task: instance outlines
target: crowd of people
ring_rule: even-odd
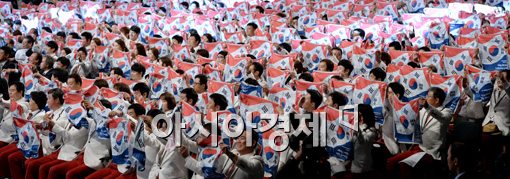
[[[510,14],[505,0],[471,1],[455,6],[452,0],[415,1],[331,0],[291,0],[227,2],[209,0],[147,1],[140,2],[104,1],[0,2],[1,19],[0,38],[0,178],[176,178],[373,178],[510,178],[510,85],[509,34]],[[252,118],[260,126],[268,125],[272,120],[261,118],[262,113],[274,113],[280,121],[269,132],[285,135],[270,140],[270,133],[248,128],[235,137],[226,136],[227,132]],[[323,136],[305,132],[318,120],[317,114],[305,119],[302,114],[325,113],[326,120],[319,120],[325,131]],[[213,114],[238,116],[237,124],[229,124],[219,128],[211,120]],[[183,123],[184,130],[170,124],[177,120]],[[289,144],[281,150],[275,150],[274,145]],[[323,145],[315,145],[319,138],[327,139]],[[462,50],[462,57],[449,54]],[[411,72],[415,78],[406,77]]]

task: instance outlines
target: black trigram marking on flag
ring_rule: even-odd
[[[375,92],[373,91],[375,90],[371,87],[367,90],[371,93]]]
[[[292,98],[291,97],[290,93],[285,93],[285,97],[288,99]]]
[[[269,110],[265,105],[260,109],[265,113],[267,113]]]
[[[337,141],[333,136],[331,139],[331,141],[334,145]]]
[[[335,124],[331,123],[329,127],[330,130],[333,131],[335,130],[336,126]]]

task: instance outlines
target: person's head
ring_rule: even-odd
[[[130,88],[129,85],[128,85],[124,83],[115,83],[113,86],[114,89],[120,92],[124,92],[129,94],[131,95],[132,93]]]
[[[438,70],[436,66],[432,64],[428,66],[427,65],[427,70],[428,68],[429,72],[434,73],[438,73]]]
[[[146,70],[144,66],[139,63],[134,63],[131,67],[131,80],[137,81],[142,80],[145,74]]]
[[[180,91],[180,98],[181,100],[186,102],[193,106],[195,105],[198,100],[198,95],[194,89],[192,88],[186,88]]]
[[[254,23],[248,23],[246,27],[246,35],[250,37],[255,35],[255,31],[258,27],[258,25]]]
[[[157,61],[159,58],[159,50],[156,48],[150,48],[149,50],[148,57],[149,57],[151,61]]]
[[[163,114],[163,111],[162,111],[158,109],[152,109],[147,112],[147,118],[143,118],[145,125],[151,125],[153,119],[158,115]],[[163,123],[163,121],[167,122],[165,120],[160,120],[157,125],[158,129],[164,129],[161,131],[166,131],[167,126],[159,124],[161,123],[159,122]]]
[[[398,99],[402,99],[404,96],[405,90],[404,86],[397,82],[391,82],[393,83],[389,83],[387,89],[387,94],[390,95],[395,95]]]
[[[4,46],[0,48],[0,61],[3,61],[8,59],[10,55],[11,51],[11,48],[7,46]]]
[[[312,112],[318,108],[321,105],[323,98],[319,91],[313,89],[309,89],[308,88],[307,93],[304,97],[304,99],[301,106],[305,111],[306,112]]]
[[[52,110],[55,110],[62,106],[64,103],[64,92],[59,88],[55,88],[48,91],[47,103],[48,107]]]
[[[147,98],[150,92],[150,88],[148,87],[146,83],[142,82],[135,84],[134,88],[133,86],[133,91],[135,96],[142,96],[144,99]]]
[[[226,109],[228,105],[228,102],[226,98],[222,95],[218,93],[214,93],[210,95],[209,96],[209,101],[207,105],[207,109],[211,110],[212,112],[221,111]]]
[[[258,12],[261,14],[264,14],[264,10],[265,11],[263,7],[261,6],[257,6],[255,7],[257,11]]]
[[[118,39],[114,41],[113,46],[114,49],[124,52],[127,52],[128,51],[127,47],[125,43],[122,39]]]
[[[140,104],[136,103],[137,104],[131,104],[128,108],[128,112],[127,110],[128,115],[137,120],[141,119],[140,118],[140,116],[145,115],[146,111],[144,107]]]
[[[253,74],[253,76],[257,79],[261,78],[262,75],[264,71],[264,69],[263,65],[258,62],[254,62],[250,65],[249,70],[249,74]]]
[[[196,52],[197,56],[202,56],[200,57],[208,58],[210,57],[209,52],[205,49],[198,49]]]
[[[162,110],[165,112],[173,110],[176,106],[176,101],[174,97],[171,93],[167,92],[164,92],[160,97],[160,98],[162,105]]]
[[[313,82],[314,80],[314,78],[311,73],[307,72],[303,72],[299,75],[298,79],[301,80],[307,81],[309,82]]]
[[[141,43],[137,43],[135,44],[136,48],[135,55],[138,55],[146,57],[147,55],[145,48]]]
[[[397,41],[395,41],[391,42],[388,46],[389,48],[387,49],[392,50],[396,50],[400,51],[402,48],[401,43]]]
[[[199,34],[193,33],[192,33],[188,39],[188,45],[192,48],[193,48],[197,46],[201,43],[201,38]]]
[[[443,103],[444,102],[446,97],[446,93],[440,88],[436,87],[433,87],[429,89],[428,94],[426,98],[426,102],[430,105],[434,107],[440,107]]]
[[[71,74],[67,80],[67,84],[70,88],[72,90],[76,90],[80,91],[81,89],[82,84],[82,80],[80,76],[77,74]]]
[[[503,89],[505,88],[505,84],[509,83],[510,81],[510,70],[502,70],[497,73],[497,77],[495,82],[496,84],[496,89],[504,90]]]
[[[215,38],[214,38],[211,34],[207,33],[203,35],[204,41],[208,43],[216,42]]]
[[[56,36],[57,38],[56,39],[61,42],[64,42],[66,38],[66,33],[62,31],[58,31],[60,32],[57,32]]]
[[[123,72],[122,69],[118,68],[119,67],[116,67],[112,68],[110,72],[110,76],[113,76],[118,78],[119,77],[125,78],[123,77],[125,77]]]
[[[77,59],[81,61],[85,61],[87,57],[88,53],[87,54],[87,49],[84,47],[82,47],[78,49],[77,54]]]
[[[340,60],[338,64],[338,70],[343,78],[349,78],[354,68],[351,62],[347,60]]]
[[[17,100],[18,100],[24,97],[25,88],[24,84],[18,81],[13,81],[15,82],[11,82],[11,85],[10,83],[8,91],[10,99]]]
[[[416,50],[419,52],[430,52],[431,50],[429,47],[425,46],[421,47]]]
[[[123,28],[122,26],[119,30],[124,37],[129,38],[130,30],[130,28],[125,26]]]
[[[236,148],[237,150],[241,155],[246,154],[252,153],[257,147],[257,145],[256,145],[259,139],[258,140],[259,136],[258,133],[252,130],[249,136],[247,131],[244,131],[240,136],[235,139],[236,144]],[[247,143],[249,142],[248,138],[251,138],[251,143]]]
[[[208,85],[207,87],[208,80],[207,76],[203,74],[199,74],[194,77],[193,87],[195,91],[199,94],[206,92]]]
[[[329,72],[333,71],[334,67],[334,63],[330,60],[328,59],[324,59],[319,63],[318,70],[321,71]]]
[[[69,74],[68,74],[67,70],[60,68],[56,68],[52,70],[52,76],[51,80],[53,81],[57,81],[58,79],[58,81],[63,83],[68,81]]]
[[[40,67],[40,65],[42,62],[42,55],[39,53],[35,52],[30,55],[28,61],[29,59],[29,63],[38,67]]]
[[[47,98],[45,93],[41,91],[34,91],[30,93],[29,107],[31,111],[41,110],[45,108],[47,102]]]
[[[391,59],[392,59],[390,55],[388,54],[390,53],[384,52],[380,52],[380,57],[379,55],[380,61],[381,62],[382,62],[387,65],[389,65],[391,63]]]
[[[131,26],[129,35],[129,39],[132,41],[137,41],[139,37],[139,35],[141,31],[140,27],[139,27],[135,25],[133,26]]]
[[[226,51],[220,51],[216,57],[218,61],[219,60],[223,63],[225,62],[228,55],[228,52]]]
[[[58,48],[58,44],[54,41],[51,41],[47,42],[46,46],[46,50],[47,54],[53,54],[57,52]]]
[[[70,64],[70,60],[68,58],[64,57],[59,57],[57,60],[56,67],[58,68],[65,69],[69,69]]]
[[[107,81],[104,79],[97,79],[94,81],[94,85],[98,87],[100,89],[104,87],[105,88],[109,88],[109,86],[108,81]]]
[[[183,37],[179,35],[174,35],[172,38],[172,44],[177,44],[181,45],[183,42]]]
[[[56,60],[51,57],[50,57],[47,56],[43,58],[40,65],[40,69],[44,70],[48,70],[53,68],[55,61]]]
[[[22,48],[27,49],[33,48],[32,47],[35,41],[34,40],[31,36],[24,36],[22,43]]]
[[[365,36],[365,31],[362,29],[358,29],[360,28],[356,29],[353,30],[351,38],[354,40],[358,40],[359,39],[364,40]]]
[[[283,54],[287,54],[291,52],[292,50],[292,46],[288,43],[281,43],[280,45],[279,43],[277,50],[278,48],[279,53]]]
[[[100,38],[95,37],[96,38],[92,38],[91,44],[93,48],[94,47],[101,46],[102,44],[102,42]]]
[[[343,94],[337,91],[332,91],[334,92],[329,93],[326,100],[326,105],[333,108],[337,109],[341,106],[345,106],[348,102],[348,98]]]
[[[361,124],[366,124],[367,128],[374,127],[375,127],[375,115],[373,109],[370,105],[366,104],[358,104],[358,110],[359,114],[358,116],[358,120],[360,123]]]
[[[373,69],[372,69],[369,74],[370,74],[370,80],[377,81],[384,81],[384,80],[386,76],[386,72],[382,69],[378,67]]]
[[[339,48],[339,47],[335,47],[331,49],[331,54],[338,60],[342,60],[343,53],[342,49]]]
[[[85,46],[89,46],[91,44],[92,38],[92,34],[89,32],[83,32],[81,35],[82,41],[82,45]]]

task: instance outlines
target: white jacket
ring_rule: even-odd
[[[46,130],[42,130],[39,135],[41,139],[42,143],[43,153],[44,155],[48,155],[59,149],[62,144],[62,137],[61,135],[51,131]],[[64,112],[64,108],[60,107],[59,109],[52,111],[46,112],[49,113],[53,113],[52,121],[55,122],[55,125],[61,125],[59,126],[64,127],[67,125],[68,121],[67,117],[67,113]]]
[[[63,144],[61,149],[58,155],[58,160],[70,161],[76,158],[77,156],[82,150],[84,146],[88,139],[88,135],[89,129],[82,127],[79,129],[75,127],[68,121],[66,127],[62,127],[59,125],[55,125],[52,129],[57,135],[61,135],[63,140]],[[90,118],[86,118],[89,124],[92,123]]]
[[[13,122],[13,118],[11,113],[9,110],[10,103],[9,101],[5,101],[2,99],[0,106],[0,108],[3,108],[3,120],[0,121],[0,140],[1,142],[10,143],[13,141],[12,135],[16,135],[16,130]],[[27,116],[28,112],[28,103],[24,101],[24,98],[22,98],[17,101],[16,102],[23,108],[23,112],[22,116]]]
[[[439,160],[441,159],[440,150],[444,143],[449,123],[452,117],[452,113],[450,109],[442,107],[441,109],[437,109],[431,106],[427,109],[420,109],[420,124],[422,135],[422,142],[419,146],[421,150],[432,156],[434,159]]]
[[[98,136],[95,130],[96,128],[96,122],[92,122],[89,124],[90,128],[88,136],[88,140],[86,144],[85,143],[84,156],[84,164],[88,167],[97,170],[104,168],[107,164],[105,159],[112,157],[110,156],[110,152],[111,146],[110,139],[102,139],[98,138]]]
[[[150,179],[158,178],[163,179],[188,179],[188,171],[184,164],[185,164],[185,160],[181,155],[178,147],[172,148],[167,148],[165,143],[161,142],[152,133],[152,139],[148,144],[148,139],[145,144],[152,145],[158,145],[160,146],[151,170],[149,176]]]

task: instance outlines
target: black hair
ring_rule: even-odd
[[[220,108],[220,110],[225,110],[227,108],[228,104],[227,99],[222,95],[218,93],[214,93],[210,95],[209,94],[209,98],[214,102],[214,104],[219,106]]]
[[[426,52],[430,52],[431,50],[429,47],[425,46],[421,47],[416,50],[418,51],[422,50]]]
[[[25,93],[25,85],[19,81],[14,81],[10,83],[9,86],[9,87],[11,86],[15,86],[17,92],[21,92],[22,95],[26,94]]]
[[[207,39],[207,41],[208,43],[215,42],[217,41],[215,39],[211,34],[207,33],[202,36],[205,36]]]
[[[288,43],[284,43],[286,42],[279,44],[279,47],[284,49],[288,52],[290,53],[292,50],[292,46]]]
[[[133,109],[135,113],[137,116],[144,115],[145,115],[146,111],[146,110],[141,104],[135,103],[137,104],[131,104],[128,108],[128,110]]]
[[[154,118],[158,115],[161,114],[165,114],[159,109],[152,109],[148,111],[147,114],[149,116],[153,118]]]
[[[34,38],[28,35],[23,37],[25,38],[23,39],[27,39],[28,43],[32,45],[33,45],[35,41]]]
[[[244,83],[255,86],[260,86],[260,85],[257,80],[256,80],[252,78],[246,78],[244,81]]]
[[[141,30],[140,27],[139,27],[135,25],[134,25],[130,27],[130,31],[132,31],[136,33],[136,34],[140,34]]]
[[[209,52],[205,49],[198,49],[196,52],[196,54],[205,58],[209,58],[210,56]]]
[[[91,41],[92,39],[92,34],[89,32],[84,32],[80,35],[86,38],[85,39],[88,41]]]
[[[67,71],[67,70],[60,68],[55,68],[54,70],[53,68],[52,75],[56,78],[61,82],[67,82],[68,77],[69,75]]]
[[[332,99],[334,105],[335,104],[339,106],[337,107],[341,106],[343,106],[347,105],[348,101],[348,98],[343,94],[337,91],[332,91],[334,92],[329,93],[329,95]]]
[[[193,78],[198,78],[200,80],[200,84],[204,84],[205,86],[205,90],[207,90],[208,86],[208,79],[206,75],[202,74],[199,74],[197,75]],[[194,81],[195,84],[197,81]]]
[[[145,74],[146,70],[144,66],[139,63],[134,63],[131,67],[131,71],[137,72],[141,74],[142,78]]]
[[[138,54],[138,55],[142,56],[147,57],[147,54],[144,46],[142,45],[144,44],[136,43],[135,46],[137,50]]]
[[[363,121],[369,128],[371,127],[375,127],[375,115],[373,109],[370,105],[366,104],[358,104],[358,111],[361,115],[363,117]]]
[[[70,64],[70,60],[68,58],[64,57],[59,57],[57,60],[57,62],[59,62],[64,66],[67,68],[69,68]]]
[[[326,71],[330,71],[330,72],[334,70],[334,64],[331,60],[327,59],[323,59],[322,61],[321,59],[321,64],[323,61],[326,65]]]
[[[68,34],[74,39],[81,39],[80,35],[75,32],[72,32]]]
[[[263,7],[261,6],[256,6],[255,8],[260,12],[258,13],[264,14],[264,10],[265,11]]]
[[[119,68],[119,67],[115,67],[110,70],[113,71],[114,74],[117,75],[122,76],[120,77],[125,77],[123,72],[122,69]]]
[[[345,67],[343,68],[349,71],[348,75],[349,74],[350,75],[353,71],[354,68],[351,62],[347,60],[340,60],[338,64],[338,66],[340,66]]]
[[[72,79],[71,78],[75,80],[75,84],[76,83],[81,85],[82,84],[82,80],[80,76],[81,75],[79,75],[75,73],[71,74],[70,74],[68,78],[68,79]]]
[[[52,33],[52,31],[50,27],[45,27],[47,26],[43,27],[42,26],[42,30],[44,30],[49,33]]]
[[[402,48],[401,43],[397,41],[394,41],[392,42],[387,46],[392,47],[396,50],[401,50]]]
[[[262,76],[264,71],[264,69],[263,65],[258,62],[253,62],[252,64],[254,67],[254,71],[258,71],[259,72],[259,76]]]
[[[48,42],[47,42],[46,46],[47,46],[52,49],[54,49],[54,51],[57,51],[58,49],[58,44],[54,41],[50,41]]]
[[[433,97],[438,99],[440,104],[441,105],[442,105],[446,98],[446,94],[445,91],[444,91],[440,88],[436,87],[432,87],[428,90],[433,93]]]
[[[313,82],[314,81],[314,77],[308,72],[304,72],[300,74],[298,79],[303,80],[310,82]]]
[[[256,30],[258,27],[258,25],[252,22],[250,23],[248,23],[247,26],[250,26],[254,28],[252,29]]]
[[[63,49],[66,54],[67,55],[73,52],[72,51],[70,48],[66,47],[64,48]]]
[[[314,104],[314,108],[316,109],[322,104],[323,98],[320,92],[316,90],[312,89],[308,89],[306,90],[309,95],[310,93],[311,99],[311,100]]]
[[[81,47],[76,51],[80,52],[80,51],[84,53],[86,56],[88,53],[86,47]]]
[[[380,81],[384,81],[386,76],[386,73],[382,68],[378,67],[373,69],[370,72],[370,74],[373,74],[375,76],[376,80]]]
[[[135,84],[133,88],[133,91],[139,91],[142,96],[148,96],[150,92],[150,88],[148,87],[146,83],[142,82],[138,82],[140,83]]]
[[[391,88],[394,94],[398,96],[396,97],[400,97],[398,98],[401,99],[404,97],[405,90],[404,86],[397,82],[391,82],[393,83],[389,83],[387,88]]]
[[[190,100],[192,100],[191,106],[192,105],[194,106],[198,100],[198,95],[194,89],[192,88],[186,88],[182,90],[181,89],[180,93],[185,95],[188,100],[192,99]]]
[[[48,94],[52,96],[52,98],[56,99],[61,103],[59,104],[64,104],[64,91],[63,93],[62,89],[58,88],[55,88],[50,90],[49,89]]]
[[[179,35],[175,35],[171,38],[174,39],[180,44],[184,43],[183,42],[183,37]]]
[[[64,38],[65,40],[66,36],[66,33],[62,31],[60,31],[56,33],[56,35]]]
[[[357,31],[357,33],[358,31],[360,36],[363,40],[365,37],[365,31],[362,29],[361,29],[357,28],[359,29],[354,29],[353,32]]]
[[[419,64],[413,61],[411,61],[406,64],[410,66],[413,68],[420,68]]]
[[[105,108],[112,109],[112,105],[111,102],[105,99],[100,99],[102,100],[99,100],[102,106],[103,105]]]
[[[190,38],[193,37],[196,39],[198,45],[199,44],[201,43],[201,38],[199,34],[195,33],[191,33],[190,36]]]
[[[224,56],[226,58],[228,55],[228,51],[221,51],[217,54],[220,54]]]
[[[38,108],[39,109],[41,110],[45,108],[47,102],[47,98],[45,93],[41,91],[34,91],[30,93],[30,98],[37,104]]]
[[[94,81],[94,85],[98,87],[99,88],[104,88],[102,87],[109,88],[109,86],[108,82],[104,79],[97,79]]]

